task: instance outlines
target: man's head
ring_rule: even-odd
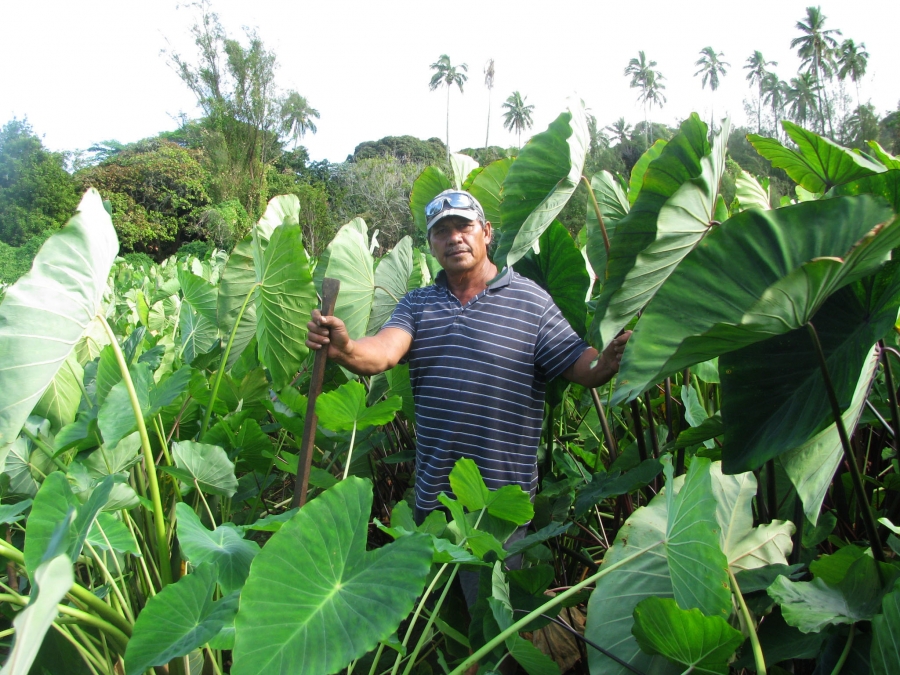
[[[455,190],[447,190],[440,194],[426,206],[426,212],[428,231],[428,239],[432,253],[436,257],[442,268],[450,274],[468,272],[490,262],[487,256],[487,250],[492,238],[492,231],[490,223],[486,221],[483,210],[478,201],[467,192]]]

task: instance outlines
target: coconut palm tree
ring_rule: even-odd
[[[775,72],[768,72],[764,79],[761,88],[763,100],[766,104],[771,106],[773,115],[776,139],[780,137],[779,126],[779,120],[784,117],[784,109],[787,99],[787,91],[788,87],[787,83],[780,79]]]
[[[838,77],[843,81],[849,76],[856,86],[857,94],[857,108],[861,106],[859,92],[859,81],[865,74],[869,55],[865,49],[865,43],[856,44],[852,39],[846,39],[841,43],[837,59],[838,73]]]
[[[447,155],[446,157],[449,164],[449,115],[450,91],[453,85],[457,85],[461,93],[463,92],[463,86],[469,77],[466,74],[468,69],[465,63],[456,66],[452,65],[448,55],[442,54],[438,60],[429,67],[435,72],[430,81],[429,88],[432,92],[442,85],[447,87],[446,137]]]
[[[819,94],[820,86],[816,81],[813,72],[799,73],[797,78],[792,78],[785,92],[791,118],[799,125],[804,126],[810,121],[820,116],[817,106],[820,99]]]
[[[641,89],[638,100],[643,103],[645,116],[645,124],[647,131],[647,141],[648,147],[652,141],[652,135],[651,126],[648,120],[647,107],[655,104],[661,107],[667,101],[662,92],[666,87],[661,81],[665,79],[660,70],[654,70],[658,62],[646,59],[645,52],[641,49],[637,58],[630,59],[628,66],[624,69],[624,74],[631,77],[630,87]]]
[[[724,55],[723,51],[716,53],[712,46],[707,46],[700,51],[701,58],[696,61],[695,65],[700,67],[693,76],[702,75],[702,88],[706,88],[707,82],[713,95],[718,88],[720,83],[720,75],[723,76],[727,75],[726,67],[730,67],[730,63],[721,60]],[[710,130],[714,130],[714,103],[712,103]]]
[[[487,126],[485,148],[489,146],[490,113],[491,94],[494,83],[495,74],[494,59],[490,58],[488,61],[484,69],[485,79],[485,86],[487,87],[489,94],[488,105]]]
[[[521,134],[522,130],[533,126],[531,114],[535,105],[526,105],[525,102],[527,96],[523,98],[517,90],[507,98],[502,107],[507,111],[503,114],[504,120],[504,127],[510,131],[516,131],[518,135],[518,145],[521,149]]]
[[[281,107],[282,131],[295,141],[295,145],[308,131],[315,134],[317,129],[313,119],[319,119],[320,115],[318,111],[310,106],[306,98],[293,91],[283,100]]]
[[[811,72],[816,87],[817,105],[820,127],[820,132],[824,133],[825,123],[825,114],[828,108],[827,93],[824,89],[823,78],[830,78],[833,72],[833,55],[838,46],[835,35],[842,35],[839,29],[824,29],[826,17],[821,11],[821,7],[807,7],[805,20],[797,21],[796,28],[804,34],[791,41],[791,49],[795,48],[803,61],[801,65]],[[829,114],[828,121],[831,129],[831,118]]]
[[[766,61],[764,57],[760,51],[756,50],[746,61],[744,69],[749,71],[745,78],[753,86],[755,83],[758,88],[758,123],[757,134],[761,133],[761,112],[763,101],[763,85],[766,78],[770,73],[767,69],[770,66],[778,66],[777,62],[771,61]]]
[[[616,141],[620,144],[628,141],[630,137],[632,129],[630,124],[627,124],[624,117],[620,117],[617,121],[604,128],[612,134],[612,139]]]

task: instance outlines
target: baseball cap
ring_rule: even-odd
[[[426,205],[425,212],[427,223],[426,229],[430,230],[435,223],[447,216],[459,216],[471,220],[479,220],[483,223],[485,219],[484,211],[480,204],[472,195],[465,191],[452,189],[448,189],[440,193]]]

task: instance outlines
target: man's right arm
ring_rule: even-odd
[[[372,375],[383,372],[397,365],[410,349],[413,337],[405,331],[397,328],[384,328],[375,335],[365,337],[355,340],[351,339],[342,320],[334,316],[323,316],[318,309],[313,309],[311,320],[308,324],[307,347],[316,350],[327,347],[328,357],[358,375]]]

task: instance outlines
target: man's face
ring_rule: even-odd
[[[445,271],[449,273],[469,271],[484,263],[487,258],[487,248],[491,242],[492,230],[489,222],[482,224],[477,220],[470,220],[457,216],[449,216],[437,222],[429,231],[429,241],[432,253]]]

